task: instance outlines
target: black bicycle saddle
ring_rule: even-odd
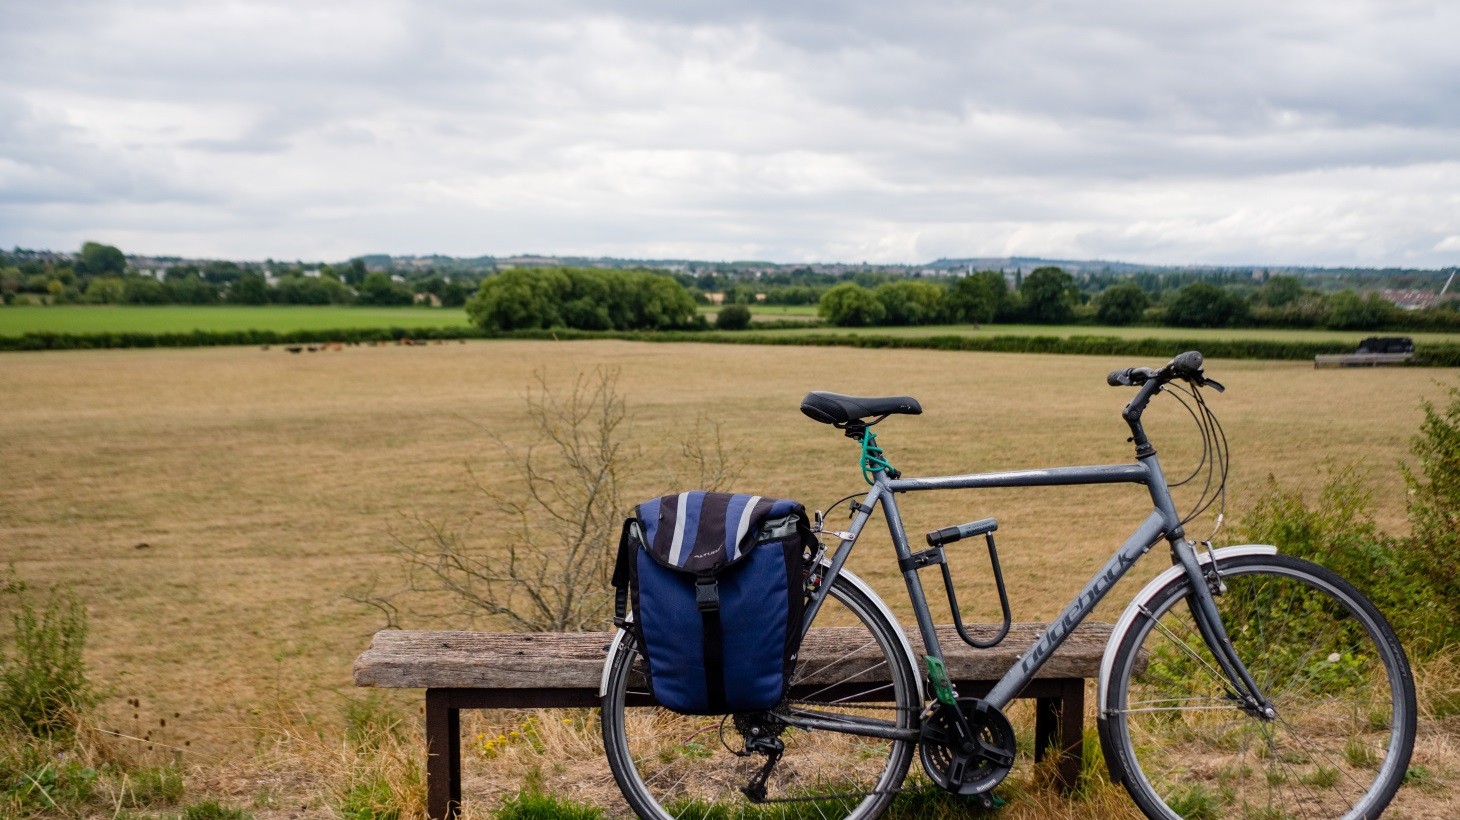
[[[857,397],[822,391],[813,391],[803,398],[800,408],[804,414],[817,422],[842,425],[861,419],[897,414],[920,415],[923,409],[915,398],[905,396],[885,397]]]

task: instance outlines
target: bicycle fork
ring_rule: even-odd
[[[1225,676],[1231,688],[1230,696],[1239,703],[1241,709],[1259,719],[1269,721],[1276,719],[1276,710],[1264,695],[1237,653],[1215,604],[1215,596],[1224,593],[1216,560],[1209,561],[1204,570],[1197,559],[1194,545],[1179,532],[1170,537],[1173,563],[1182,567],[1192,590],[1187,603],[1200,635]]]

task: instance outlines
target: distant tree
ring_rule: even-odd
[[[241,275],[228,287],[228,301],[235,304],[256,305],[264,305],[270,301],[269,287],[267,282],[262,274],[252,272]]]
[[[618,329],[665,329],[689,326],[696,314],[695,305],[687,290],[675,279],[670,276],[645,272],[626,272],[622,276],[610,271],[581,271],[579,276],[599,275],[627,286],[630,303],[634,310],[634,319],[630,325]]]
[[[13,296],[23,288],[24,278],[19,268],[13,266],[0,268],[0,292],[10,297],[8,304],[13,300]]]
[[[1259,304],[1274,308],[1282,307],[1297,301],[1304,296],[1305,291],[1300,280],[1292,276],[1280,275],[1271,277],[1257,292],[1256,297]]]
[[[1247,315],[1247,305],[1241,298],[1223,288],[1204,282],[1193,282],[1178,290],[1166,308],[1164,320],[1167,325],[1185,327],[1227,327],[1240,323]]]
[[[443,307],[452,308],[462,307],[471,293],[468,288],[456,278],[444,284],[438,296]]]
[[[94,304],[119,304],[123,302],[125,297],[125,286],[121,277],[111,276],[99,276],[94,278],[87,284],[84,294],[85,301]]]
[[[271,293],[271,300],[277,303],[314,305],[349,304],[356,300],[356,294],[338,279],[330,276],[308,277],[292,274],[281,276]]]
[[[168,294],[162,283],[150,276],[131,276],[123,279],[124,291],[123,301],[129,304],[165,304],[168,300]]]
[[[181,304],[211,304],[218,301],[218,289],[211,284],[202,280],[197,273],[192,273],[182,277],[172,277],[169,270],[169,277],[163,284],[167,294],[167,299],[170,303]]]
[[[642,271],[565,268],[513,269],[484,279],[476,295],[466,301],[467,316],[477,325],[492,330],[563,327],[582,329],[663,329],[692,326],[695,315],[695,302],[681,283],[671,276]]]
[[[723,304],[737,304],[750,305],[756,302],[757,291],[755,287],[744,283],[728,286],[723,293]]]
[[[120,276],[126,268],[125,255],[116,247],[93,242],[85,242],[76,260],[77,268],[86,276]]]
[[[202,273],[203,278],[209,282],[220,285],[229,285],[239,280],[245,273],[244,269],[236,263],[229,261],[216,261],[205,264]]]
[[[908,279],[880,284],[873,292],[878,301],[882,303],[885,313],[884,323],[892,325],[914,325],[931,324],[941,321],[943,317],[942,303],[944,288],[931,283]]]
[[[854,283],[846,282],[832,287],[821,296],[818,305],[818,314],[833,324],[839,326],[863,326],[876,325],[882,321],[886,312],[880,301],[870,290]]]
[[[45,283],[45,291],[51,304],[70,304],[82,301],[83,297],[79,290],[74,286],[64,284],[61,279],[51,278]]]
[[[363,283],[367,277],[368,273],[364,260],[361,258],[355,258],[350,260],[349,264],[343,271],[343,280],[346,284],[357,286]]]
[[[995,271],[981,271],[961,278],[954,282],[944,297],[944,311],[949,321],[978,325],[994,321],[1001,304],[1007,300],[1007,287],[1002,273]]]
[[[1024,300],[1024,316],[1030,322],[1048,324],[1059,324],[1069,322],[1073,315],[1073,309],[1080,299],[1073,277],[1058,267],[1040,267],[1023,280],[1020,290]]]
[[[714,324],[717,329],[724,330],[743,330],[751,324],[752,315],[749,306],[738,304],[723,305],[717,312]]]
[[[565,296],[571,291],[572,283],[561,270],[533,270],[518,267],[484,279],[476,295],[469,299],[465,306],[469,317],[473,323],[487,329],[507,331],[530,328],[547,328],[562,324],[561,311]]]
[[[1096,310],[1097,319],[1104,324],[1120,326],[1128,325],[1139,319],[1150,303],[1150,299],[1141,287],[1133,283],[1123,283],[1112,286],[1100,294]]]
[[[357,289],[359,303],[363,305],[388,306],[402,306],[411,305],[414,301],[414,294],[403,285],[394,281],[389,275],[381,271],[375,271],[366,275]]]
[[[1327,328],[1345,330],[1368,330],[1383,326],[1392,316],[1395,310],[1394,306],[1378,294],[1372,292],[1362,297],[1349,289],[1330,295],[1327,300],[1327,314],[1324,323]]]

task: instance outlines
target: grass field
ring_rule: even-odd
[[[114,332],[166,333],[199,330],[222,331],[253,329],[279,331],[373,328],[467,327],[469,323],[463,309],[282,306],[56,306],[42,307],[0,308],[0,336],[18,336],[28,332],[87,333]],[[1254,339],[1274,341],[1339,342],[1355,345],[1373,332],[1351,331],[1248,329],[1186,329],[1162,327],[1114,327],[1026,325],[938,325],[910,327],[842,328],[778,328],[770,333],[785,334],[912,336],[964,335],[971,336],[1111,336],[1127,339]],[[756,321],[811,319],[816,316],[813,306],[756,306],[751,309]],[[1403,333],[1422,345],[1460,342],[1460,334],[1432,333]],[[701,306],[700,311],[713,321],[714,307]]]
[[[77,334],[108,332],[168,333],[172,332],[252,330],[291,331],[366,328],[467,326],[465,310],[415,307],[395,308],[320,306],[169,306],[61,306],[0,308],[0,336],[18,336],[28,332],[51,332]]]
[[[6,480],[0,484],[0,560],[32,585],[72,584],[87,602],[93,628],[88,658],[95,677],[113,693],[106,712],[121,729],[166,717],[166,743],[182,747],[205,781],[214,767],[254,758],[263,714],[288,707],[330,724],[351,691],[350,665],[383,619],[346,597],[376,580],[382,590],[400,586],[404,573],[391,539],[419,534],[418,518],[455,527],[484,511],[468,468],[500,490],[514,490],[491,434],[521,445],[529,427],[522,398],[540,369],[555,386],[596,368],[618,368],[632,418],[630,442],[645,451],[626,480],[631,498],[668,490],[682,465],[676,441],[703,415],[720,422],[743,474],[738,487],[822,506],[861,487],[852,444],[797,412],[800,397],[811,389],[920,398],[925,415],[892,418],[878,428],[891,461],[910,475],[1128,460],[1127,432],[1117,415],[1128,395],[1103,384],[1106,371],[1143,362],[1097,357],[877,350],[662,345],[606,342],[477,342],[445,346],[356,348],[299,356],[253,348],[12,353],[0,357],[0,444]],[[1421,405],[1460,380],[1455,370],[1315,370],[1307,363],[1214,361],[1207,370],[1230,388],[1211,400],[1233,445],[1230,520],[1252,505],[1272,475],[1284,488],[1317,491],[1330,467],[1353,465],[1372,483],[1382,528],[1403,530],[1405,491],[1397,470],[1422,417]],[[1000,549],[1018,620],[1045,618],[1057,612],[1149,509],[1138,488],[1102,487],[910,496],[902,506],[912,534],[989,515],[1000,518]],[[1173,403],[1153,405],[1147,424],[1173,476],[1193,459],[1192,426]],[[974,549],[955,556],[961,599],[976,619],[997,611],[983,561]],[[900,610],[900,586],[883,537],[865,542],[851,564]],[[549,787],[567,789],[574,777],[601,783],[607,768],[549,777]],[[504,537],[478,526],[470,541],[487,553],[504,548]],[[1158,554],[1136,572],[1148,576],[1162,568]],[[1138,588],[1132,580],[1111,597],[1122,602]],[[1114,620],[1118,603],[1104,605],[1096,617]],[[1240,537],[1230,524],[1218,543]],[[418,692],[398,701],[416,709]]]

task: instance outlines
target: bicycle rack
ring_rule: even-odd
[[[964,642],[975,648],[986,649],[998,646],[1007,635],[1011,626],[1011,611],[993,534],[998,526],[996,519],[988,518],[927,533],[926,537],[930,549],[912,555],[899,564],[903,572],[920,570],[932,564],[940,565],[956,631]],[[979,641],[968,634],[963,622],[944,548],[947,544],[980,535],[985,537],[1002,612],[1002,627],[991,641]]]

